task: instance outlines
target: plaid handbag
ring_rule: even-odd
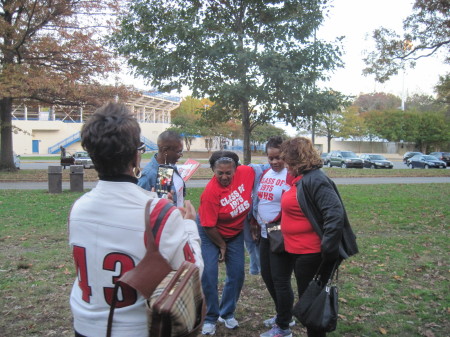
[[[154,237],[157,233],[163,219],[173,204],[167,203],[158,215],[155,223],[151,227],[149,212],[152,199],[147,203],[145,212],[146,216],[147,251],[144,257],[135,268],[127,272],[116,282],[107,327],[107,337],[111,336],[113,318],[119,285],[133,287],[146,299],[149,333],[150,337],[191,337],[199,334],[206,312],[206,306],[202,290],[198,267],[185,260],[177,271],[173,271],[168,263],[160,253],[154,241]]]
[[[202,307],[203,301],[198,268],[191,263],[185,261],[177,271],[170,272],[157,287],[147,302],[149,331],[150,329],[150,336],[185,336],[194,330],[196,326],[199,327],[201,322],[200,318],[202,317],[197,314],[202,312]]]

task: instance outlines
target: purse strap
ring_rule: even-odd
[[[145,209],[145,218],[146,252],[143,258],[136,267],[126,272],[115,284],[108,320],[107,331],[106,337],[111,337],[112,323],[117,300],[117,294],[119,286],[130,286],[142,294],[144,298],[148,299],[159,284],[172,269],[166,259],[161,255],[155,242],[156,237],[165,217],[174,206],[168,200],[159,212],[152,228],[150,217],[150,211],[151,205],[154,199],[150,199],[147,203]],[[163,202],[167,199],[161,199],[157,202]]]
[[[334,264],[333,263],[333,268],[326,284],[329,285],[331,284],[333,280],[335,275],[336,275],[336,279],[335,277],[336,283],[338,280],[338,276],[339,272],[338,268],[340,264],[340,259],[336,260]],[[322,271],[323,265],[324,267],[324,260],[322,260],[313,278],[313,280],[317,281],[320,279]]]

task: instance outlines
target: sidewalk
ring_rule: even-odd
[[[357,184],[361,185],[374,184],[410,184],[433,183],[450,183],[450,177],[369,177],[365,178],[333,178],[332,180],[338,185],[350,185]],[[6,189],[29,190],[48,190],[48,182],[0,182],[0,190]],[[189,180],[186,184],[187,188],[200,188],[205,187],[209,180]],[[87,190],[94,188],[98,182],[84,182],[84,189]],[[62,190],[70,190],[70,182],[62,182]]]

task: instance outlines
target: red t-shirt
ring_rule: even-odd
[[[282,214],[281,221],[281,229],[284,238],[285,250],[290,253],[299,254],[304,254],[317,253],[321,251],[321,240],[314,230],[311,224],[304,214],[299,205],[296,196],[297,190],[295,184],[297,182],[303,177],[301,175],[293,180],[291,188],[283,194],[281,201]]]
[[[230,185],[224,188],[217,180],[215,176],[210,180],[201,196],[199,211],[201,225],[205,227],[216,227],[223,238],[230,238],[235,236],[241,232],[243,228],[243,223],[246,216],[250,209],[251,203],[251,196],[255,174],[253,169],[248,166],[241,165],[236,168],[235,174]]]

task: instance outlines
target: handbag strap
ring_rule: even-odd
[[[335,280],[338,281],[338,272],[339,272],[338,268],[340,264],[340,259],[336,260],[334,264],[333,263],[333,268],[326,284],[331,284],[333,280],[335,275],[337,275],[336,276]],[[324,265],[325,260],[322,260],[313,278],[313,280],[319,280],[321,276],[322,269]]]
[[[147,242],[148,244],[156,246],[156,248],[160,245],[155,243],[155,238],[156,238],[164,218],[167,214],[174,206],[171,202],[167,202],[163,207],[159,213],[152,228],[150,221],[150,207],[152,200],[150,200],[146,206],[145,214],[146,214],[145,218],[146,224]],[[158,202],[160,202],[167,199],[162,199]],[[153,235],[148,235],[151,233]],[[148,249],[149,245],[147,248]]]
[[[114,313],[117,301],[118,288],[125,285],[130,286],[141,293],[144,297],[148,298],[161,281],[172,269],[170,265],[160,253],[156,243],[155,238],[162,224],[165,217],[174,205],[169,202],[163,206],[154,222],[153,228],[150,219],[150,209],[154,199],[149,199],[145,208],[145,224],[146,246],[146,253],[141,261],[135,267],[124,274],[115,284],[108,320],[106,337],[110,337],[111,333]],[[164,198],[157,201],[163,203]],[[155,277],[146,277],[151,274]]]
[[[113,318],[117,300],[117,294],[119,286],[120,281],[117,281],[114,287],[113,295],[109,313],[108,317],[107,326],[107,330],[106,337],[111,337],[111,333],[112,327]]]

